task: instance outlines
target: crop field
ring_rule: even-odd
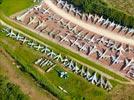
[[[3,0],[2,4],[0,4],[0,10],[1,10],[8,16],[9,16],[17,12],[27,8],[33,5],[34,5],[33,0]]]
[[[113,7],[118,9],[133,16],[134,16],[134,0],[103,0],[105,1],[110,5]]]

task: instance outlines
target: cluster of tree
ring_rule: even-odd
[[[0,0],[0,4],[1,4],[3,0]]]
[[[11,83],[4,77],[0,75],[0,100],[28,100],[28,96],[24,95],[18,86],[15,85]]]
[[[71,4],[72,3],[76,6],[78,6],[82,8],[83,12],[89,13],[96,14],[100,16],[102,16],[103,14],[104,18],[108,19],[106,18],[108,18],[112,21],[113,21],[124,26],[127,26],[131,28],[134,28],[134,16],[129,15],[125,13],[124,12],[117,9],[111,7],[106,3],[102,0],[71,0]]]

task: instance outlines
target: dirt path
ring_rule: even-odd
[[[46,6],[50,7],[50,9],[56,13],[58,15],[59,15],[64,18],[77,25],[78,25],[83,28],[90,31],[95,33],[106,37],[110,39],[124,43],[131,44],[129,45],[134,45],[134,40],[126,37],[125,36],[121,36],[116,33],[109,30],[104,29],[95,25],[87,23],[79,19],[78,19],[71,15],[67,13],[63,10],[59,8],[54,4],[53,3],[51,0],[44,0],[44,2],[48,5]]]
[[[56,98],[54,97],[49,93],[47,91],[41,90],[42,89],[37,87],[37,86],[32,79],[24,76],[22,72],[21,74],[21,70],[19,73],[19,70],[15,68],[16,66],[16,64],[15,64],[13,59],[2,49],[0,49],[0,69],[2,70],[2,74],[6,75],[12,83],[13,83],[19,86],[24,93],[29,95],[31,100],[56,100]]]

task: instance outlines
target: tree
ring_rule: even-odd
[[[0,0],[0,4],[1,4],[3,0]]]

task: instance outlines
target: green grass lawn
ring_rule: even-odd
[[[120,10],[130,15],[134,16],[134,0],[103,0],[106,2],[111,6]]]
[[[9,16],[15,13],[27,8],[33,5],[34,5],[33,0],[3,0],[2,4],[0,4],[0,10],[1,10],[8,16]]]
[[[95,86],[96,85],[92,85],[89,83],[84,79],[83,79],[76,75],[73,74],[75,73],[68,72],[68,77],[69,78],[65,79],[59,77],[57,72],[54,70],[49,73],[47,73],[45,74],[51,82],[57,86],[60,86],[64,89],[70,94],[72,99],[77,100],[83,100],[84,97],[87,100],[96,100],[100,99],[101,100],[105,100],[107,97],[107,91],[104,90],[100,88]],[[66,71],[61,67],[57,66],[55,69],[57,70],[64,71]]]

